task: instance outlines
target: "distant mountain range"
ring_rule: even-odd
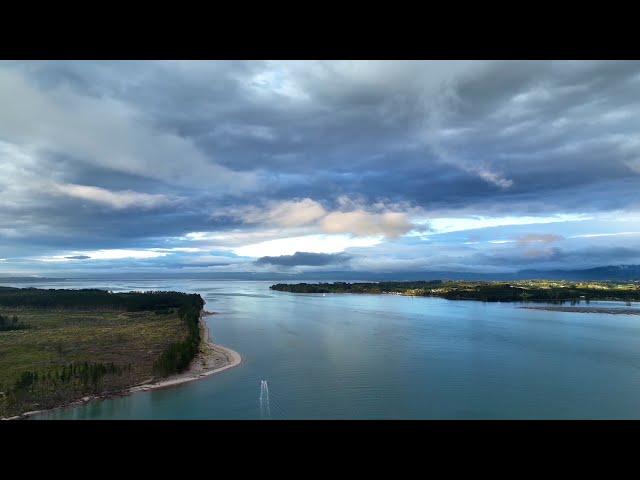
[[[587,280],[640,281],[640,265],[621,265],[619,266],[605,266],[586,269],[566,270],[521,270],[517,272],[487,273],[439,271],[427,271],[392,273],[350,272],[328,272],[309,274],[305,276],[321,279],[334,278],[338,280],[366,280],[377,281],[408,280],[406,281],[439,279],[460,280],[513,280],[536,279],[565,280]]]
[[[445,279],[456,280],[511,280],[534,279],[581,280],[640,281],[640,265],[622,265],[618,266],[605,266],[586,269],[566,270],[523,270],[513,273],[484,273],[440,271],[417,271],[411,272],[377,273],[361,271],[332,271],[297,273],[248,273],[244,272],[206,273],[168,273],[122,274],[83,276],[62,278],[40,277],[0,277],[0,284],[47,282],[67,280],[115,280],[119,279],[138,280],[145,280],[179,278],[230,280],[253,280],[274,281],[278,280],[333,281],[407,281]]]
[[[67,280],[66,278],[54,277],[37,277],[32,276],[24,277],[16,276],[4,277],[0,276],[0,282],[10,283],[14,282],[27,283],[35,283],[53,281],[60,281]]]
[[[529,270],[523,270],[517,273],[524,278],[535,278],[579,280],[640,280],[640,265],[621,265],[617,266],[607,266],[578,270],[553,270],[549,271]]]

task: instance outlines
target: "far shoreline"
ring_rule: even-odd
[[[640,309],[621,307],[616,308],[591,306],[587,307],[577,306],[564,306],[546,305],[544,306],[522,306],[518,308],[533,310],[550,311],[572,313],[585,313],[606,314],[629,315],[640,315]]]
[[[190,382],[202,379],[212,375],[240,365],[242,361],[241,354],[227,347],[213,343],[206,323],[203,319],[216,313],[202,310],[200,317],[200,334],[201,340],[199,352],[191,363],[188,369],[183,372],[159,379],[155,381],[149,380],[119,391],[87,396],[67,404],[51,408],[26,412],[10,417],[3,418],[0,420],[20,420],[51,411],[78,407],[93,401],[103,400],[130,395],[139,392],[143,392],[160,389],[171,388]]]

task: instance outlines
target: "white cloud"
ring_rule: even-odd
[[[416,221],[417,224],[429,224],[430,230],[423,233],[415,234],[417,236],[438,234],[503,226],[520,225],[546,224],[550,223],[573,222],[588,220],[594,218],[590,215],[584,214],[558,214],[547,216],[518,216],[496,217],[472,216],[474,217],[447,217]]]
[[[537,234],[533,233],[520,236],[517,240],[518,244],[522,246],[525,246],[533,244],[549,244],[557,242],[564,240],[564,237],[556,234]]]
[[[171,253],[175,252],[182,253],[195,253],[202,252],[203,249],[195,247],[174,247],[170,248],[150,248],[147,250],[154,252],[167,252]]]
[[[362,210],[347,212],[333,212],[324,217],[321,222],[321,227],[324,232],[329,233],[349,233],[356,236],[369,236],[382,235],[388,238],[395,238],[407,233],[414,227],[405,214],[397,212],[375,213],[369,213]]]
[[[286,69],[276,67],[275,63],[269,63],[269,69],[258,73],[251,78],[247,83],[247,87],[261,98],[265,100],[272,100],[274,96],[278,99],[283,99],[297,101],[304,101],[309,100],[309,96],[294,79]]]
[[[236,247],[281,238],[285,238],[287,235],[292,236],[289,231],[286,232],[281,229],[262,229],[255,231],[235,230],[220,232],[209,232],[205,231],[197,232],[188,232],[185,236],[176,238],[176,240],[181,241],[199,242],[210,246],[221,247]]]
[[[257,184],[257,176],[251,173],[238,173],[215,163],[202,152],[189,140],[169,131],[161,131],[155,128],[152,121],[129,104],[107,97],[82,96],[65,87],[58,87],[44,91],[38,88],[17,71],[0,68],[0,130],[5,138],[11,138],[14,143],[33,147],[38,150],[64,154],[100,167],[159,180],[178,185],[215,187],[216,191],[224,193],[255,188]]]
[[[604,233],[584,234],[574,235],[568,238],[593,238],[600,237],[619,236],[636,235],[640,235],[640,232],[635,231],[637,232],[626,232],[608,233]]]
[[[252,224],[262,224],[273,225],[287,228],[308,225],[324,216],[327,212],[321,204],[309,198],[305,198],[300,200],[295,200],[276,202],[272,202],[265,209],[253,208],[246,209],[235,214],[245,222]]]
[[[503,189],[509,188],[514,184],[513,180],[506,178],[501,174],[497,172],[491,170],[483,166],[470,166],[464,168],[469,172],[474,173],[487,182],[495,185]]]
[[[31,206],[38,192],[44,190],[43,185],[44,183],[39,176],[40,164],[32,149],[27,148],[8,142],[0,140],[0,188],[2,191],[3,208],[17,207],[21,205],[26,205]]]
[[[121,191],[112,191],[100,187],[72,184],[53,184],[53,190],[55,193],[96,203],[105,205],[116,209],[139,208],[148,209],[160,206],[169,205],[175,203],[175,200],[161,194],[149,194],[137,192],[129,190]]]
[[[308,233],[349,234],[356,236],[375,236],[380,235],[390,238],[396,238],[409,232],[415,227],[410,220],[407,213],[391,210],[395,205],[390,206],[381,201],[366,208],[361,202],[343,196],[337,199],[340,210],[334,211],[327,211],[320,203],[309,198],[268,203],[266,207],[249,207],[240,209],[232,208],[215,214],[215,216],[225,216],[229,215],[241,219],[244,223],[287,229],[294,229],[307,226]],[[199,234],[195,231],[191,236]]]
[[[307,235],[304,236],[276,239],[234,248],[232,250],[236,255],[252,257],[292,255],[298,252],[321,253],[337,253],[342,252],[351,247],[368,247],[376,245],[383,239],[374,237],[366,238],[354,238],[347,235]]]

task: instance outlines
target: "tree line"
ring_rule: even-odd
[[[77,383],[84,387],[97,387],[101,379],[107,375],[120,375],[131,370],[131,363],[123,366],[112,363],[91,363],[87,362],[77,363],[71,363],[39,371],[35,370],[23,371],[12,387],[14,392],[33,392],[39,383],[46,383],[51,385]]]
[[[161,376],[165,376],[183,371],[188,367],[195,357],[199,349],[201,339],[199,326],[201,309],[205,304],[199,296],[201,302],[198,302],[190,306],[183,306],[179,311],[180,318],[187,326],[188,332],[186,340],[169,345],[156,361],[154,365],[154,371]]]
[[[30,326],[20,321],[18,316],[14,314],[11,317],[0,314],[0,331],[22,330],[25,329],[30,328]]]
[[[143,311],[148,310],[159,311],[191,305],[201,300],[199,294],[188,294],[179,292],[161,291],[114,293],[106,290],[96,289],[81,289],[77,290],[65,289],[48,289],[26,288],[0,287],[0,305],[9,308],[21,307],[28,308],[77,309],[113,309],[129,311]]]
[[[443,282],[439,280],[431,281],[391,282],[368,282],[350,283],[344,282],[322,283],[317,283],[311,284],[307,283],[287,284],[276,284],[269,287],[273,290],[297,293],[381,293],[402,292],[412,289],[417,289],[434,288],[440,286]]]

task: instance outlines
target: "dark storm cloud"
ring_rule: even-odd
[[[322,266],[347,263],[346,262],[352,257],[345,254],[329,254],[302,252],[297,252],[292,255],[272,256],[267,256],[259,258],[255,263],[259,265],[266,265],[264,264],[283,266]]]
[[[359,193],[373,199],[380,195],[425,205],[458,200],[462,202],[516,200],[528,194],[550,193],[549,204],[566,204],[562,191],[612,180],[621,181],[634,174],[624,157],[617,147],[638,127],[637,76],[640,71],[636,62],[533,62],[455,63],[387,62],[368,64],[331,63],[201,62],[166,63],[118,62],[114,63],[56,62],[21,66],[46,92],[61,86],[72,88],[77,94],[113,98],[133,106],[148,115],[153,124],[190,140],[215,161],[233,170],[263,170],[270,183],[269,193],[259,192],[260,196],[284,198],[310,191],[319,196]],[[512,182],[512,186],[503,190],[478,174],[476,164]],[[615,118],[621,108],[631,116],[624,121]],[[391,168],[393,178],[385,183]],[[349,177],[363,175],[359,181]]]
[[[557,63],[538,62],[472,63],[456,66],[445,63],[385,62],[370,65],[367,72],[358,74],[358,68],[328,63],[321,67],[308,63],[270,65],[262,62],[156,63],[127,62],[87,64],[83,62],[63,63],[54,62],[28,66],[32,76],[48,86],[70,85],[80,93],[109,96],[134,104],[151,115],[156,123],[200,141],[214,153],[220,148],[226,151],[219,160],[236,169],[243,162],[234,158],[246,156],[247,161],[241,168],[255,169],[257,146],[263,152],[260,161],[292,171],[318,168],[315,156],[323,154],[333,166],[349,167],[340,163],[351,155],[353,164],[377,165],[375,159],[366,157],[406,150],[410,136],[421,132],[430,113],[438,108],[444,118],[438,124],[444,128],[483,127],[468,133],[468,138],[479,141],[496,126],[509,126],[528,121],[540,127],[515,141],[525,144],[545,132],[549,122],[576,109],[589,110],[596,114],[628,105],[638,67],[635,62]],[[265,88],[282,89],[282,83],[291,82],[308,100],[296,103],[283,94],[278,102],[271,102],[276,96],[260,97],[260,74],[273,77]],[[514,96],[523,95],[523,106],[530,91],[534,93],[529,105],[496,118],[489,118],[504,108]],[[457,99],[435,107],[429,97],[441,94],[444,87],[438,82],[448,82]],[[296,160],[286,161],[287,156],[297,156]],[[431,77],[436,77],[436,83],[428,84]],[[382,79],[364,77],[365,73]]]

